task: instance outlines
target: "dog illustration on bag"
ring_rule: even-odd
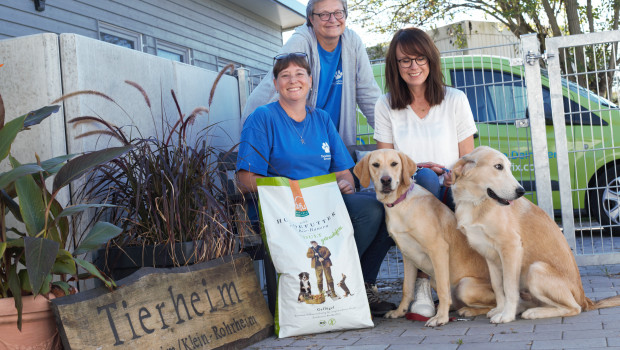
[[[352,294],[349,289],[345,283],[346,275],[344,274],[342,274],[342,278],[340,282],[338,282],[337,286],[339,286],[344,292],[344,296],[342,297],[346,297]]]
[[[330,257],[331,253],[327,247],[318,245],[317,241],[311,241],[311,246],[308,250],[307,257],[311,259],[311,268],[315,269],[319,294],[323,294],[323,274],[325,274],[325,278],[328,286],[327,295],[336,300],[338,297],[335,292],[334,286],[334,282],[331,271],[332,263]]]
[[[298,298],[298,302],[303,302],[307,299],[311,298],[311,286],[309,278],[309,273],[307,272],[301,272],[300,274],[299,272],[300,286],[300,292]]]

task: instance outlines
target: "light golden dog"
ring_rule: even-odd
[[[426,322],[426,326],[439,326],[448,322],[451,303],[455,300],[454,308],[463,316],[472,316],[486,313],[495,306],[495,300],[490,282],[488,269],[483,258],[469,246],[465,237],[456,227],[456,219],[451,210],[421,186],[416,186],[411,179],[416,170],[416,163],[403,153],[387,148],[369,153],[354,167],[354,172],[363,186],[367,187],[372,179],[376,190],[377,199],[385,204],[387,231],[395,241],[402,253],[404,262],[404,275],[402,299],[397,309],[386,313],[385,318],[396,318],[405,315],[414,297],[414,287],[418,268],[431,276],[431,283],[437,292],[439,303],[437,314]]]
[[[526,309],[520,317],[528,319],[576,315],[583,311],[620,305],[620,295],[593,303],[584,293],[576,261],[561,231],[554,221],[541,209],[522,196],[525,191],[512,175],[510,162],[505,155],[489,147],[479,147],[460,159],[452,169],[454,196],[458,226],[465,234],[471,246],[485,257],[490,271],[492,284],[497,300],[497,306],[487,314],[492,323],[504,323],[513,321],[519,309]]]

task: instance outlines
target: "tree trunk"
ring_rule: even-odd
[[[579,21],[578,4],[577,0],[565,0],[565,9],[567,17],[567,22],[570,35],[582,34],[581,26]],[[575,64],[575,67],[569,67],[571,66],[570,62],[567,67],[567,73],[572,75],[573,69],[577,72],[586,71],[584,51],[583,47],[574,47],[574,60],[571,62]],[[584,75],[580,76],[571,76],[572,80],[583,87],[588,87],[588,85]]]

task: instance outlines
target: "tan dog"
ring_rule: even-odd
[[[483,258],[469,246],[465,237],[456,227],[456,219],[451,210],[421,186],[416,186],[411,179],[416,170],[416,163],[403,153],[387,148],[369,153],[354,167],[354,172],[364,187],[368,187],[370,180],[374,182],[377,198],[385,205],[387,229],[401,251],[404,259],[404,275],[402,299],[397,309],[387,313],[384,317],[395,318],[405,316],[414,297],[414,287],[418,268],[431,276],[431,283],[437,292],[439,303],[437,314],[426,322],[426,326],[439,326],[449,322],[449,312],[453,296],[458,313],[463,316],[472,316],[486,313],[495,306],[495,300],[490,283],[488,269]]]
[[[467,237],[471,246],[486,258],[491,275],[491,280],[497,299],[497,307],[487,314],[492,323],[502,323],[514,321],[518,308],[528,309],[522,313],[522,318],[529,319],[576,315],[583,311],[620,305],[620,295],[593,303],[584,293],[576,261],[561,231],[554,221],[541,209],[522,196],[525,191],[511,173],[511,163],[505,155],[489,147],[479,147],[460,159],[453,168],[452,173],[454,182],[453,189],[458,224]],[[519,305],[520,295],[529,302]]]

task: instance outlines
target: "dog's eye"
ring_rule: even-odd
[[[505,167],[501,164],[496,164],[494,167],[498,170],[503,170],[504,168]]]
[[[392,162],[391,165],[393,167],[397,166],[399,164],[396,162]]]
[[[375,162],[376,163],[372,163],[372,166],[376,168],[377,168],[381,165],[379,163]]]

